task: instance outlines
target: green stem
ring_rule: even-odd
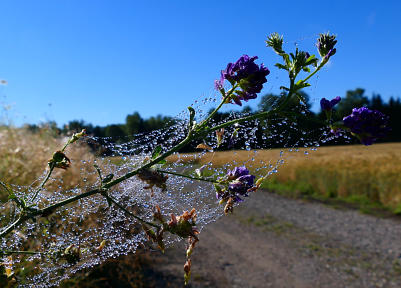
[[[39,187],[35,192],[34,196],[31,198],[30,202],[33,202],[37,197],[39,193],[39,192],[43,190],[45,184],[46,184],[50,177],[55,167],[54,163],[51,163],[49,167],[50,167],[48,172],[46,176]]]
[[[102,194],[106,190],[137,174],[142,170],[147,169],[163,160],[172,154],[178,151],[193,140],[204,136],[211,132],[230,126],[237,123],[258,119],[266,118],[273,114],[278,114],[286,106],[294,91],[294,83],[295,79],[290,78],[291,82],[290,89],[285,101],[276,108],[271,110],[229,121],[205,130],[206,131],[201,131],[213,117],[234,92],[238,85],[233,86],[223,98],[221,102],[217,108],[197,127],[196,131],[189,131],[188,135],[178,144],[171,149],[165,152],[141,167],[129,172],[122,176],[104,184],[100,189],[96,189],[85,192],[56,203],[45,208],[32,211],[25,215],[22,215],[20,218],[0,232],[0,238],[4,237],[19,225],[27,220],[36,216],[49,214],[58,208],[67,205],[80,199],[88,197],[92,195],[100,193]],[[131,216],[140,221],[154,227],[160,227],[155,224],[148,222],[133,214],[127,210],[112,198],[105,193],[106,197],[118,207]],[[35,200],[39,192],[41,191],[48,180],[54,168],[51,166],[49,172],[37,191],[31,201]],[[162,171],[165,173],[171,174],[196,180],[214,182],[214,181],[201,178],[197,178],[172,172]],[[306,81],[316,73],[325,63],[323,60],[322,62],[313,73],[312,73],[302,81]],[[68,141],[61,150],[64,151],[71,141]]]
[[[36,198],[38,196],[39,192],[43,190],[45,184],[46,184],[50,177],[55,167],[55,164],[52,162],[49,167],[50,167],[49,171],[39,187],[35,192],[34,196],[31,198],[30,202],[33,202]],[[65,150],[71,142],[71,139],[69,139],[64,145],[62,149],[61,148],[61,152],[64,152]]]
[[[236,84],[225,94],[227,95],[223,95],[223,98],[221,102],[218,107],[216,107],[200,125],[199,124],[198,131],[202,129],[214,116],[232,95],[234,92],[237,87],[238,89],[238,84]]]
[[[290,78],[290,86],[289,91],[284,101],[275,109],[274,110],[276,111],[280,111],[287,106],[288,103],[292,96],[294,92],[294,88],[295,78],[294,79]]]
[[[143,169],[147,169],[179,150],[187,144],[194,138],[190,132],[187,137],[173,148],[157,157],[140,168],[134,170],[118,178],[103,185],[102,189],[97,189],[91,190],[69,198],[62,201],[58,202],[43,209],[39,209],[33,212],[29,213],[26,217],[22,217],[10,225],[0,232],[0,238],[4,237],[12,231],[16,227],[28,219],[41,215],[46,215],[51,213],[58,208],[66,205],[86,197],[103,192],[103,189],[108,189],[114,186],[127,179],[132,177],[137,174]]]
[[[264,118],[278,111],[272,110],[269,111],[229,121],[220,125],[217,125],[203,132],[195,134],[190,131],[186,138],[174,147],[139,168],[127,173],[120,177],[103,185],[102,189],[96,189],[88,191],[61,201],[42,209],[37,210],[28,214],[26,217],[22,217],[10,225],[0,233],[0,238],[1,238],[8,234],[16,227],[28,219],[36,216],[49,214],[59,208],[79,200],[103,192],[105,188],[106,190],[120,183],[125,180],[134,176],[144,169],[147,169],[174,153],[178,151],[194,139],[201,137],[206,134],[228,126],[233,124],[260,118]],[[219,105],[215,110],[217,112],[228,98],[233,92],[235,88],[233,87],[227,94]],[[125,208],[111,199],[109,199],[120,208]],[[207,119],[211,119],[215,113],[211,113]],[[197,181],[202,179],[193,179]],[[50,177],[49,173],[47,178]],[[133,216],[138,217],[131,213]],[[42,183],[46,183],[44,180]]]
[[[302,82],[306,82],[308,80],[318,72],[327,62],[327,60],[324,60],[324,57],[323,59],[314,71],[308,75],[305,79],[302,80]]]
[[[20,217],[15,221],[4,229],[4,230],[0,232],[0,238],[1,238],[10,233],[19,225],[22,223],[23,223],[28,219],[25,217]]]
[[[94,189],[66,199],[62,201],[56,203],[45,208],[36,210],[29,213],[28,214],[21,217],[14,222],[8,226],[2,231],[0,233],[0,238],[4,237],[17,227],[17,226],[31,218],[41,215],[46,215],[50,214],[56,210],[58,208],[67,205],[76,201],[90,196],[102,192],[102,190],[96,189]]]
[[[106,183],[103,187],[107,189],[127,179],[132,177],[137,174],[142,170],[143,170],[147,169],[163,160],[172,154],[178,151],[186,145],[192,140],[196,137],[193,137],[194,134],[190,132],[184,140],[168,151],[165,152],[141,167],[134,170],[112,181]]]
[[[1,251],[0,249],[0,254],[9,255],[15,254],[28,255],[45,254],[47,254],[47,252],[31,251],[15,251],[9,250]]]
[[[200,134],[200,138],[201,137],[217,130],[231,126],[238,123],[255,120],[258,119],[265,119],[275,114],[280,114],[287,115],[276,109],[272,109],[272,110],[261,112],[255,114],[240,118],[231,120],[218,125],[212,127],[207,130],[206,130]]]
[[[202,181],[213,183],[219,183],[219,182],[213,179],[209,179],[205,178],[195,177],[188,175],[186,175],[170,171],[168,171],[157,169],[157,171],[165,174],[169,174],[186,178],[193,180],[197,180]]]
[[[65,144],[61,150],[61,152],[64,152],[65,150],[71,142],[71,137]]]
[[[18,205],[16,206],[23,207],[24,207],[24,204],[14,195],[13,191],[10,191],[10,189],[8,189],[7,185],[1,181],[0,180],[0,185],[3,186],[3,187],[7,192],[9,196],[13,195],[16,197],[12,197],[12,200]]]

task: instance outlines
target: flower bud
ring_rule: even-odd
[[[331,35],[328,33],[324,34],[320,34],[316,45],[318,49],[320,56],[325,58],[327,60],[336,53],[336,49],[334,47],[337,42],[336,37],[335,35]]]
[[[105,246],[106,246],[107,242],[106,240],[102,240],[99,246],[95,248],[95,251],[99,252],[102,251]]]
[[[204,165],[200,167],[201,168],[195,169],[196,176],[197,175],[199,177],[201,177],[204,170],[207,166],[208,165]]]
[[[86,129],[82,129],[82,131],[78,133],[74,133],[71,137],[69,141],[69,143],[73,143],[77,141],[79,139],[86,135]]]
[[[161,213],[160,207],[157,204],[154,208],[153,216],[154,220],[158,220],[160,223],[164,223],[164,221],[163,217]]]
[[[256,181],[255,186],[260,187],[260,186],[265,179],[265,177],[262,177],[260,178]]]
[[[227,202],[224,208],[224,213],[227,214],[231,212],[232,214],[233,210],[233,206],[234,202],[233,198],[230,197]]]
[[[70,165],[71,161],[70,160],[64,153],[60,151],[56,151],[53,155],[52,159],[49,160],[48,163],[49,166],[52,166],[56,168],[67,169]]]
[[[81,251],[80,247],[75,245],[76,244],[71,244],[64,250],[63,257],[68,263],[73,264],[79,261],[80,259],[80,251]]]
[[[278,54],[281,54],[285,52],[282,49],[283,40],[283,36],[281,36],[276,32],[268,36],[267,40],[265,41],[267,46],[270,47],[272,47],[274,51]]]
[[[342,97],[338,96],[331,100],[327,100],[326,98],[322,98],[320,102],[321,107],[322,111],[331,111],[333,107],[341,101],[341,98]]]

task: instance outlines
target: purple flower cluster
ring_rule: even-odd
[[[376,110],[371,110],[365,107],[355,108],[352,110],[352,114],[343,118],[344,126],[348,127],[352,133],[356,135],[360,140],[362,144],[366,145],[370,145],[374,143],[378,138],[383,138],[390,129],[387,126],[389,117],[380,112]]]
[[[341,101],[341,97],[339,96],[338,96],[331,100],[327,100],[326,98],[322,98],[320,102],[321,108],[324,111],[331,111],[333,107]]]
[[[229,182],[228,188],[230,193],[236,195],[233,197],[234,201],[234,202],[238,202],[242,199],[238,196],[247,196],[247,193],[249,189],[253,187],[255,176],[249,174],[249,170],[244,166],[240,167],[236,167],[232,170],[227,172],[227,177],[229,181]]]
[[[257,56],[251,57],[247,55],[243,55],[234,63],[229,63],[226,68],[227,69],[221,71],[221,76],[220,80],[215,80],[215,85],[216,89],[221,90],[223,87],[224,81],[227,80],[233,85],[238,84],[242,91],[236,91],[237,94],[231,99],[237,104],[242,106],[241,100],[247,101],[250,99],[254,99],[258,96],[256,94],[260,92],[263,88],[263,84],[267,82],[266,76],[271,72],[262,64],[260,66],[253,62],[258,58]]]

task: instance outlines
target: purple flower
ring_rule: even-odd
[[[227,174],[227,175],[230,180],[235,179],[241,176],[244,176],[249,174],[249,170],[244,166],[240,166],[242,167],[236,167],[232,170],[231,171],[229,170]]]
[[[371,110],[365,107],[355,108],[352,110],[352,114],[343,118],[344,126],[348,127],[353,134],[357,136],[360,140],[362,144],[366,145],[370,145],[374,143],[378,138],[383,138],[390,129],[387,126],[389,117],[380,112],[376,110]]]
[[[341,97],[339,96],[338,96],[331,100],[327,100],[326,98],[322,98],[320,102],[321,108],[324,111],[331,111],[333,107],[341,101]]]
[[[258,96],[256,94],[260,92],[263,88],[263,84],[267,82],[266,76],[271,72],[262,64],[260,66],[253,62],[258,58],[257,56],[251,57],[247,55],[243,55],[234,63],[228,63],[226,69],[221,71],[221,75],[220,80],[215,80],[215,85],[216,89],[220,90],[223,85],[224,81],[227,80],[233,85],[238,84],[241,89],[229,100],[233,100],[238,105],[242,106],[241,100],[247,101],[250,99],[254,99]]]
[[[249,174],[249,170],[244,166],[240,167],[236,167],[232,170],[228,172],[227,177],[229,181],[229,185],[228,186],[229,192],[230,192],[236,196],[233,201],[237,202],[239,201],[235,201],[241,198],[235,194],[238,194],[242,196],[247,196],[248,189],[252,188],[254,183],[255,176]]]

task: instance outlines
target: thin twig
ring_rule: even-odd
[[[156,228],[160,228],[159,225],[149,222],[145,220],[144,220],[138,216],[134,214],[128,210],[120,204],[113,198],[110,196],[106,194],[103,194],[104,197],[113,203],[119,208],[125,212],[125,213],[139,221],[144,224],[146,224],[150,226],[152,226]]]
[[[220,183],[217,180],[205,178],[198,177],[194,177],[189,175],[182,174],[171,171],[167,171],[159,169],[156,170],[156,171],[167,174],[169,174],[186,178],[190,179],[195,180],[203,181],[213,183]]]

